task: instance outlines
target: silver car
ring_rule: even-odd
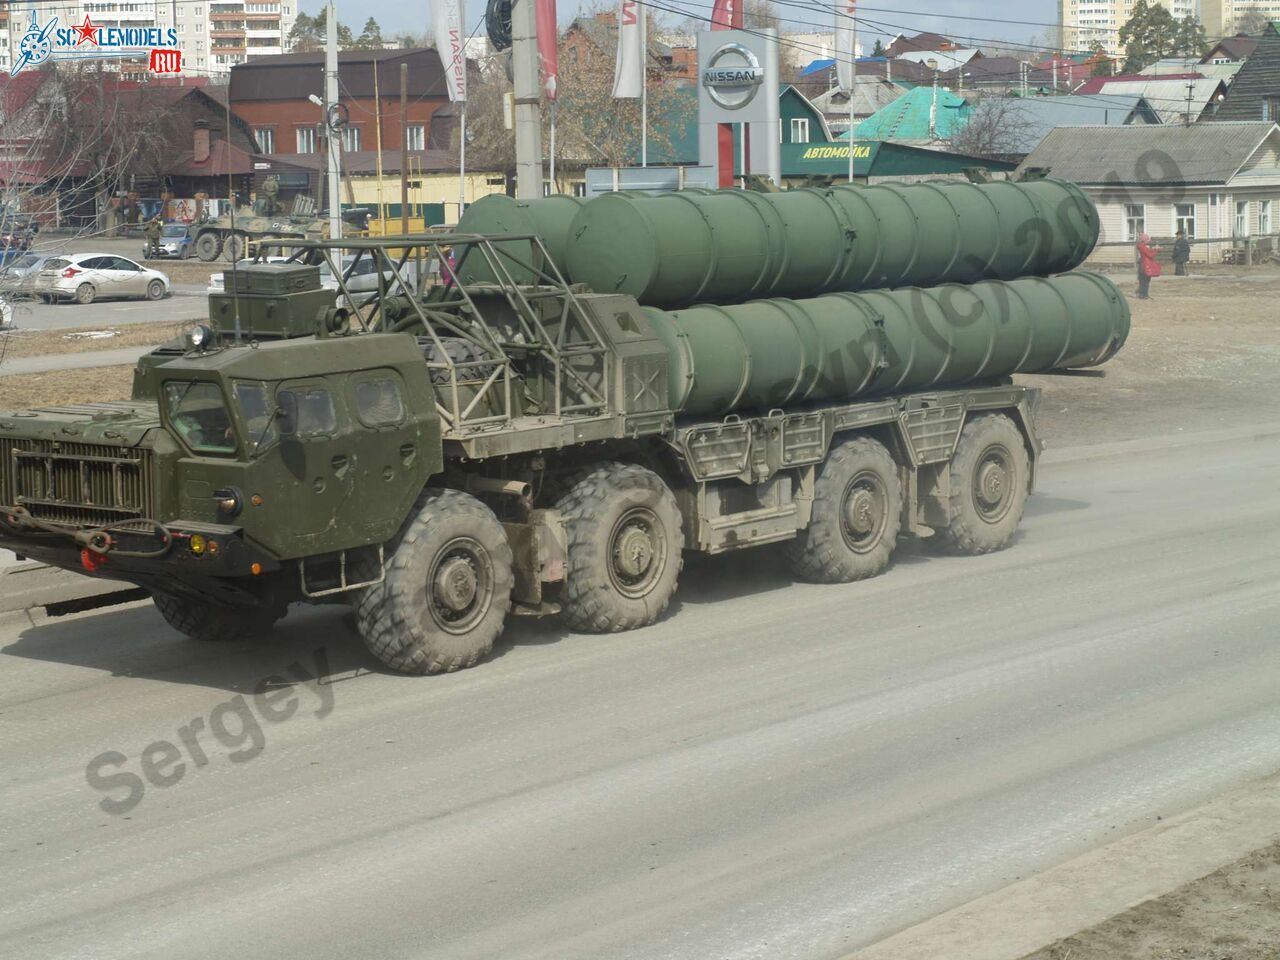
[[[162,272],[142,266],[131,260],[117,255],[101,253],[78,253],[47,259],[36,275],[34,291],[45,303],[69,299],[81,304],[89,304],[100,298],[131,298],[159,300],[169,292],[170,284],[168,277]]]
[[[26,253],[10,262],[0,270],[0,292],[12,297],[29,296],[33,294],[36,276],[46,261],[53,259],[53,255],[42,253]]]

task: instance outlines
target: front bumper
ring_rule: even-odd
[[[0,506],[0,546],[36,561],[91,576],[130,581],[149,588],[159,584],[179,583],[195,590],[206,589],[212,581],[243,578],[254,579],[281,569],[278,560],[246,541],[239,527],[221,525],[177,522],[163,525],[152,521],[127,521],[110,528],[80,528],[47,524],[33,525],[20,509]],[[192,549],[197,536],[205,546],[200,553]]]

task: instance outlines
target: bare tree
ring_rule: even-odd
[[[1270,18],[1256,7],[1239,12],[1234,19],[1234,29],[1237,34],[1245,34],[1251,36],[1261,36],[1270,24]]]
[[[949,139],[952,151],[970,156],[990,158],[1025,154],[1034,125],[1020,97],[993,97],[979,101],[973,108],[966,123]]]

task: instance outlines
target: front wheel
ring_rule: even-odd
[[[171,627],[189,638],[205,642],[229,641],[259,637],[270,633],[275,623],[284,613],[265,608],[227,606],[194,602],[185,598],[157,592],[153,597],[153,602],[163,618]]]
[[[1030,462],[1021,432],[1007,416],[1000,414],[983,414],[970,419],[961,432],[949,469],[948,525],[941,531],[945,541],[956,553],[983,554],[1003,548],[1012,538],[1021,519],[1029,494]]]
[[[610,461],[590,468],[573,480],[557,505],[566,527],[567,554],[562,610],[573,629],[600,633],[626,630],[652,624],[663,613],[676,589],[682,562],[682,517],[673,493],[658,475],[641,466]]]
[[[157,279],[149,282],[146,293],[147,299],[154,301],[163,298],[165,291],[163,282]]]
[[[363,590],[356,599],[355,610],[359,632],[369,650],[391,669],[412,674],[434,674],[470,667],[489,653],[510,609],[513,585],[512,552],[504,530],[491,510],[471,495],[449,489],[428,489],[419,500],[416,514],[409,522],[387,562],[383,581]]]

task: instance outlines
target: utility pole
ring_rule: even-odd
[[[1186,104],[1186,111],[1184,117],[1184,126],[1189,127],[1192,121],[1191,119],[1194,85],[1193,81],[1189,80],[1186,85],[1187,89]]]
[[[326,26],[324,109],[325,134],[328,140],[329,239],[339,239],[343,236],[340,195],[340,157],[341,139],[335,126],[339,96],[338,71],[337,11],[334,0],[327,3]]]
[[[534,0],[514,0],[512,7],[512,61],[514,88],[516,147],[516,199],[535,199],[542,196],[542,138],[540,112],[540,82],[537,50],[535,4]]]
[[[402,62],[400,68],[400,112],[401,134],[400,186],[401,194],[401,233],[407,235],[409,231],[408,192],[408,163],[409,159],[408,140],[408,63]]]

